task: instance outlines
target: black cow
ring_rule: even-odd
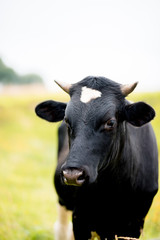
[[[76,240],[87,240],[91,238],[91,233],[96,232],[101,240],[108,239],[114,239],[115,235],[120,236],[138,238],[144,225],[144,219],[151,205],[153,198],[157,192],[158,186],[158,154],[155,136],[151,126],[149,122],[154,118],[155,112],[152,107],[143,102],[131,103],[124,98],[133,91],[137,84],[127,85],[122,85],[103,77],[88,77],[83,80],[73,85],[66,85],[58,83],[65,91],[69,93],[71,99],[68,104],[52,101],[47,101],[40,104],[36,107],[36,112],[38,116],[49,121],[53,122],[65,120],[59,130],[59,160],[54,179],[56,188],[59,198],[59,203],[67,209],[73,211],[72,217],[74,236]]]

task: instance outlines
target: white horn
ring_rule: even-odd
[[[134,82],[136,83],[125,85],[121,85],[121,91],[122,93],[125,97],[131,93],[136,87],[138,83],[139,82]]]
[[[56,84],[60,87],[67,93],[69,93],[70,89],[72,86],[72,84],[70,84],[58,81],[54,80]]]

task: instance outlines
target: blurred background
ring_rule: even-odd
[[[0,135],[0,240],[54,240],[52,228],[57,216],[56,208],[57,198],[52,181],[57,155],[57,129],[60,124],[51,124],[35,117],[34,108],[40,102],[49,99],[54,99],[58,101],[68,101],[69,97],[54,84],[54,79],[72,83],[76,82],[89,75],[104,76],[120,83],[131,83],[135,81],[139,82],[135,91],[128,99],[135,101],[145,101],[156,109],[156,118],[151,122],[156,134],[159,150],[160,148],[160,16],[160,0],[43,0],[0,0]],[[152,207],[147,217],[143,235],[144,239],[160,238],[160,193],[158,193],[154,200]]]

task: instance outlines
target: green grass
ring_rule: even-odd
[[[34,108],[37,103],[43,99],[38,98],[33,99],[30,97],[1,97],[0,100],[0,239],[2,240],[37,239],[53,239],[51,237],[52,225],[56,218],[56,196],[53,190],[52,177],[56,162],[56,151],[57,147],[56,130],[57,126],[38,119],[34,113]]]
[[[56,209],[57,197],[53,187],[52,179],[54,170],[56,165],[57,143],[57,135],[56,135],[58,124],[49,123],[36,117],[34,111],[35,105],[44,100],[53,98],[57,100],[62,100],[61,96],[51,96],[46,95],[40,96],[9,96],[1,95],[0,98],[0,240],[54,240],[52,230],[53,224],[56,220],[57,214]],[[146,219],[144,234],[144,238],[147,239],[160,236],[160,193],[158,193],[154,200],[153,205]],[[130,99],[135,101],[142,100],[147,102],[153,106],[156,110],[157,116],[152,123],[156,133],[158,142],[158,146],[160,150],[160,93],[150,94],[132,94]]]

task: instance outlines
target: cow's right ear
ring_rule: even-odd
[[[36,114],[41,118],[46,120],[50,122],[57,122],[63,120],[65,114],[66,104],[67,103],[58,102],[50,100],[43,102],[38,105],[37,106],[35,109]]]

